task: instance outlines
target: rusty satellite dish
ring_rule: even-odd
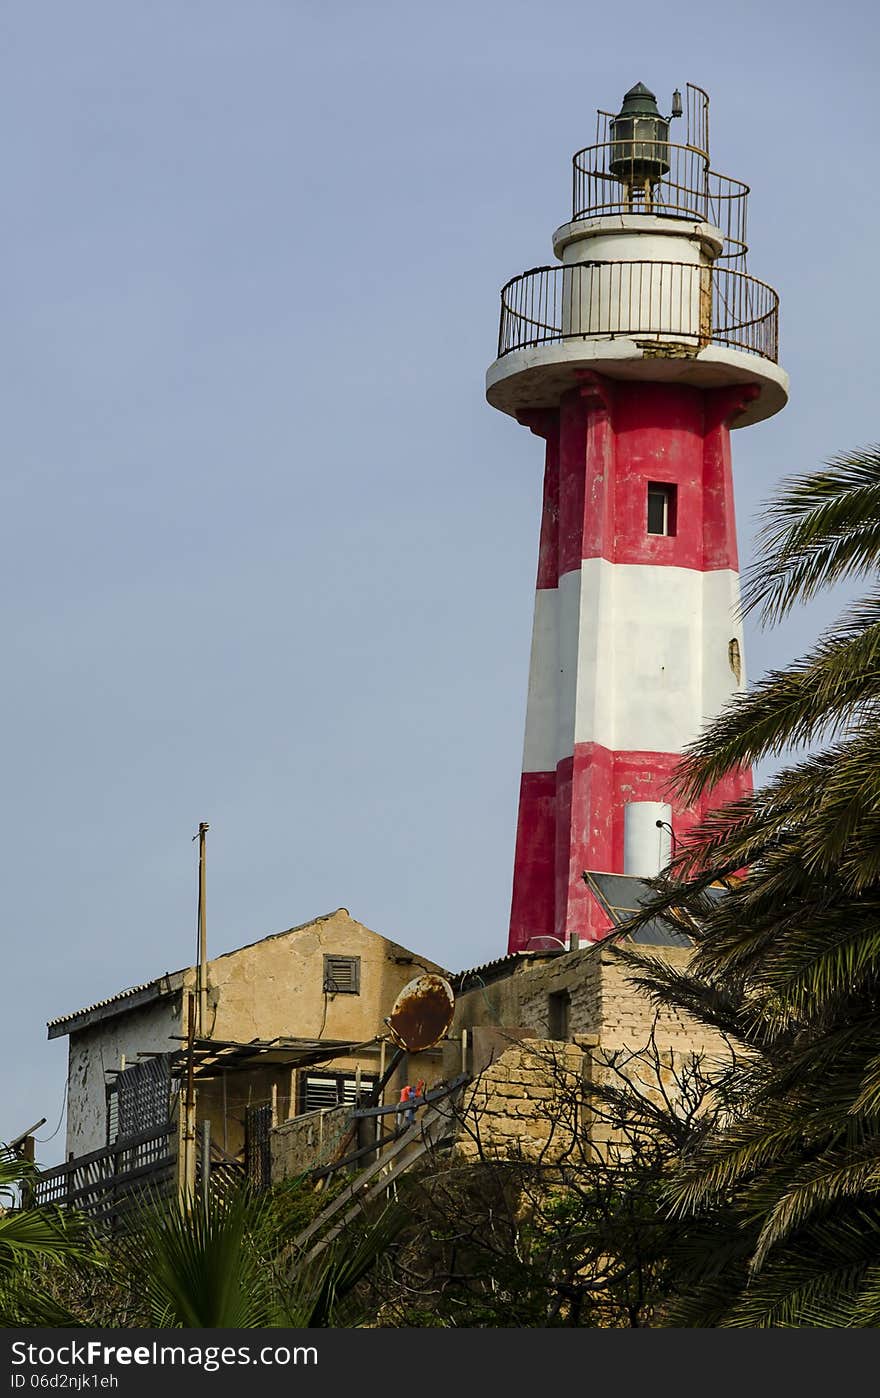
[[[436,974],[425,974],[410,981],[399,993],[391,1013],[385,1020],[395,1045],[408,1052],[420,1052],[433,1046],[443,1037],[451,1024],[454,1010],[454,994],[447,980]]]

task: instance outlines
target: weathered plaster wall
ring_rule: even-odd
[[[383,1018],[390,1013],[397,995],[407,982],[424,972],[442,969],[358,923],[344,908],[301,927],[265,939],[208,962],[212,1036],[242,1042],[257,1038],[283,1036],[360,1041],[370,1039],[383,1028]],[[360,956],[360,994],[323,994],[323,955]]]
[[[183,1034],[182,996],[177,993],[127,1013],[99,1022],[72,1034],[69,1041],[66,1154],[82,1155],[105,1146],[107,1129],[106,1085],[110,1080],[104,1071],[119,1067],[123,1055],[129,1064],[136,1062],[138,1052],[169,1052],[181,1048],[180,1039],[173,1036]]]
[[[273,1132],[271,1138],[271,1180],[274,1185],[285,1179],[295,1177],[332,1159],[350,1133],[350,1110],[346,1107],[338,1107],[322,1111],[309,1112],[279,1125]]]

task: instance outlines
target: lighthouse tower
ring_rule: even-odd
[[[552,237],[557,264],[528,270],[502,288],[498,356],[487,374],[487,399],[545,441],[543,503],[509,942],[510,952],[602,938],[610,924],[583,876],[586,870],[649,877],[666,864],[672,847],[706,810],[751,790],[751,773],[733,771],[697,805],[683,806],[669,788],[681,751],[745,684],[729,430],[753,424],[781,410],[787,399],[787,376],[778,366],[778,296],[745,271],[747,186],[710,169],[707,94],[691,85],[673,96],[671,116],[662,116],[654,95],[640,82],[625,95],[619,114],[599,113],[596,142],[573,156],[573,215]]]

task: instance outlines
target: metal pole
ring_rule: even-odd
[[[198,919],[199,928],[198,943],[198,1030],[201,1037],[207,1037],[207,951],[206,928],[206,836],[209,826],[207,822],[200,822],[197,836],[199,843]]]
[[[206,1217],[209,1209],[211,1162],[210,1158],[211,1142],[211,1121],[206,1117],[202,1124],[202,1174],[201,1178],[203,1207]]]

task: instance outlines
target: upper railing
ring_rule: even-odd
[[[708,156],[696,147],[640,140],[632,142],[608,141],[581,149],[573,158],[572,221],[606,215],[634,213],[700,220],[720,229],[725,241],[720,258],[731,262],[744,258],[747,249],[746,234],[748,185],[710,170]]]
[[[623,336],[675,343],[697,351],[712,343],[751,352],[776,363],[778,356],[778,295],[770,286],[742,272],[716,266],[651,261],[595,262],[535,268],[513,279],[502,289],[498,358],[521,348],[571,340]]]

